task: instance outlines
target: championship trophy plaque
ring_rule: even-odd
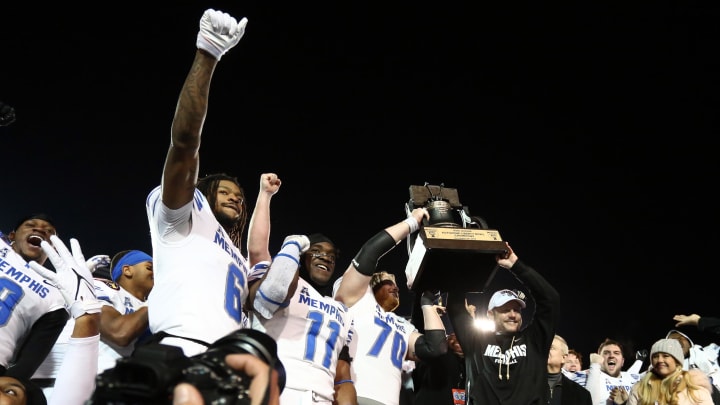
[[[409,289],[421,293],[426,290],[437,291],[470,291],[482,289],[492,278],[496,265],[496,254],[507,254],[507,248],[498,231],[489,228],[483,218],[470,216],[468,208],[460,203],[456,188],[446,188],[442,185],[426,185],[420,186],[410,185],[410,199],[406,207],[408,215],[413,209],[425,207],[428,211],[430,218],[423,220],[416,236],[408,238],[409,259],[405,270]]]

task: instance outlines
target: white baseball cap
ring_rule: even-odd
[[[493,294],[489,302],[488,306],[488,310],[492,310],[497,307],[499,307],[511,301],[515,301],[519,303],[523,309],[526,308],[526,304],[524,300],[525,297],[523,293],[519,293],[515,291],[508,289],[504,289],[498,291]]]

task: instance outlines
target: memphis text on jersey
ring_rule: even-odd
[[[334,317],[335,319],[340,325],[345,326],[344,321],[344,312],[338,307],[314,298],[310,297],[307,288],[303,288],[300,293],[298,298],[298,302],[309,307],[318,309],[323,312],[327,313],[330,317]],[[342,304],[338,302],[336,304]]]
[[[0,251],[0,273],[7,275],[10,279],[15,280],[15,284],[4,277],[0,278],[0,302],[6,303],[9,302],[17,302],[24,294],[24,289],[20,286],[26,285],[28,289],[38,294],[40,297],[45,298],[49,292],[49,284],[26,265],[25,272],[19,270],[5,260],[8,252],[6,247]]]
[[[384,322],[384,323],[393,327],[397,330],[402,333],[406,333],[406,323],[399,323],[395,321],[400,319],[396,318],[394,313],[385,312],[379,304],[376,304],[376,317]]]
[[[229,255],[238,266],[244,267],[243,263],[245,259],[242,259],[237,255],[233,244],[228,242],[225,238],[226,233],[225,233],[223,228],[219,225],[215,233],[214,243],[220,247],[224,251]]]

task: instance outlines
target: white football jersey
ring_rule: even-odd
[[[263,331],[276,340],[277,344],[278,356],[286,371],[286,383],[281,402],[284,396],[293,394],[288,390],[311,391],[313,396],[319,400],[332,401],[334,393],[334,382],[338,357],[344,346],[348,345],[351,357],[355,358],[354,333],[352,317],[344,304],[329,297],[323,296],[304,280],[300,277],[296,291],[287,307],[281,308],[270,319],[266,319],[257,313],[253,314],[253,328]]]
[[[398,405],[399,401],[402,382],[402,370],[408,349],[410,336],[417,329],[410,321],[392,312],[387,312],[376,302],[372,289],[368,286],[366,294],[348,310],[353,315],[356,333],[357,354],[352,363],[353,378],[358,397],[369,398],[386,405]]]
[[[179,235],[175,229],[181,222],[171,223],[168,218],[179,211],[189,209],[170,210],[161,202],[161,188],[157,187],[149,193],[146,203],[153,251],[154,286],[147,300],[150,329],[154,334],[163,331],[172,335],[200,340],[210,344],[236,330],[250,325],[243,306],[248,294],[249,272],[247,262],[213,214],[212,208],[203,194],[196,189],[189,213],[180,220],[189,223],[190,233],[186,236]],[[191,356],[198,353],[188,353],[186,348],[186,355]]]
[[[59,291],[47,280],[30,268],[24,259],[13,250],[4,240],[0,239],[0,343],[0,365],[8,367],[20,342],[26,338],[34,324],[39,318],[49,312],[65,307],[65,302]]]
[[[122,314],[132,313],[146,303],[136,298],[111,280],[101,279],[94,279],[94,284],[96,296],[104,305],[111,305]],[[71,346],[71,337],[74,327],[75,321],[71,316],[48,355],[31,378],[38,379],[57,378],[67,352]],[[109,368],[115,367],[117,358],[123,356],[129,356],[134,348],[134,342],[126,347],[122,347],[100,341],[98,351],[97,361],[98,365],[97,372],[98,374]],[[42,388],[47,398],[53,396],[54,386]]]
[[[590,367],[587,371],[586,385],[584,386],[590,391],[594,404],[600,404],[611,403],[610,396],[611,391],[616,387],[622,387],[629,393],[633,385],[640,379],[642,375],[625,371],[621,371],[618,377],[613,377],[602,371],[600,363],[591,363]]]
[[[133,313],[142,307],[146,306],[146,302],[137,298],[119,285],[111,280],[103,279],[95,279],[95,290],[97,298],[105,305],[111,306],[122,315],[125,315]],[[99,346],[98,373],[115,366],[116,362],[119,357],[127,357],[131,355],[134,349],[137,338],[127,346],[119,346],[106,341],[101,338]]]

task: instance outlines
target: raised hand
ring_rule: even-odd
[[[208,8],[200,19],[200,29],[197,36],[196,46],[201,49],[211,54],[215,59],[220,60],[224,54],[238,43],[244,34],[248,19],[243,17],[238,24],[235,18],[226,13]]]
[[[261,175],[260,190],[273,196],[278,191],[282,183],[277,174],[273,173],[264,173]]]
[[[70,239],[72,254],[57,235],[50,235],[51,244],[46,241],[41,242],[42,248],[55,268],[56,272],[51,271],[35,261],[30,261],[29,266],[42,276],[54,283],[66,302],[66,307],[74,319],[87,314],[100,313],[102,305],[96,298],[92,275],[87,266],[78,241],[74,239]]]
[[[427,305],[431,306],[435,305],[434,302],[437,297],[435,293],[427,290],[422,293],[420,301],[420,305],[422,306],[426,306]]]
[[[677,327],[689,325],[690,326],[697,326],[699,322],[700,317],[698,314],[694,314],[688,315],[678,314],[673,317],[673,320],[678,322],[674,325]]]
[[[111,263],[111,258],[107,255],[95,255],[89,259],[85,262],[86,266],[91,273],[95,273],[96,269],[102,267],[109,267]]]
[[[310,243],[308,237],[304,235],[288,235],[284,240],[281,249],[285,247],[287,244],[292,243],[296,245],[299,249],[299,253],[303,253],[309,249]]]

